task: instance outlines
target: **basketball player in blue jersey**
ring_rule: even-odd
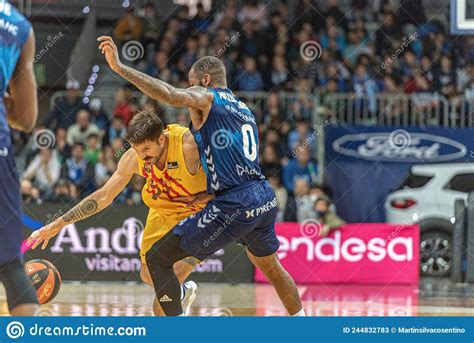
[[[246,105],[236,97],[227,87],[225,66],[218,58],[210,56],[203,57],[194,64],[189,72],[190,88],[180,89],[124,65],[120,61],[117,47],[109,36],[98,37],[99,46],[112,70],[116,72],[141,90],[145,94],[159,101],[178,107],[187,107],[190,111],[192,123],[191,129],[198,145],[201,161],[207,177],[207,193],[216,195],[202,211],[184,220],[152,247],[145,256],[157,297],[166,315],[173,316],[182,315],[183,311],[180,302],[180,285],[173,270],[173,263],[191,255],[201,261],[233,241],[246,246],[248,256],[254,265],[262,270],[274,287],[290,315],[304,315],[299,295],[294,281],[282,266],[276,253],[280,246],[274,228],[277,211],[277,201],[274,193],[261,171],[258,160],[258,138],[255,117]]]
[[[38,302],[35,291],[24,270],[23,259],[20,248],[22,240],[21,199],[19,182],[15,164],[15,158],[10,137],[10,127],[27,132],[31,132],[35,126],[38,112],[36,82],[32,67],[35,53],[35,39],[31,24],[8,2],[0,0],[0,281],[5,285],[9,311],[13,316],[28,315],[34,315],[38,308]],[[11,94],[7,93],[8,86]]]

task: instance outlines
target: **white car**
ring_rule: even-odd
[[[467,203],[469,193],[474,191],[474,163],[454,163],[452,164],[441,164],[417,165],[412,167],[409,174],[399,187],[387,196],[385,203],[386,219],[387,223],[406,224],[418,223],[420,227],[420,267],[422,275],[439,276],[448,274],[452,257],[452,232],[455,212],[454,208],[455,200],[462,199]]]

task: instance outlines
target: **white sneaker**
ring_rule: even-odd
[[[183,284],[184,292],[185,292],[183,300],[181,301],[183,310],[183,315],[185,316],[189,316],[192,304],[193,304],[196,299],[197,295],[197,288],[198,288],[197,284],[193,281],[188,281]]]

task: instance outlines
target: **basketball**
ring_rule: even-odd
[[[60,274],[55,266],[48,261],[41,259],[35,259],[25,263],[25,270],[36,290],[38,300],[41,305],[49,302],[54,299],[59,292],[62,280]]]

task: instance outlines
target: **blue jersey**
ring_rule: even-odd
[[[31,25],[27,19],[13,6],[4,0],[0,0],[0,147],[10,144],[9,126],[8,126],[5,107],[3,103],[3,97],[14,71],[24,45],[28,39]]]
[[[243,185],[252,181],[265,179],[259,165],[258,154],[259,150],[258,141],[258,132],[255,117],[248,107],[233,94],[231,90],[218,88],[209,90],[215,94],[212,106],[206,121],[199,130],[192,130],[193,134],[198,146],[202,164],[207,176],[207,192],[211,194],[234,187]]]

